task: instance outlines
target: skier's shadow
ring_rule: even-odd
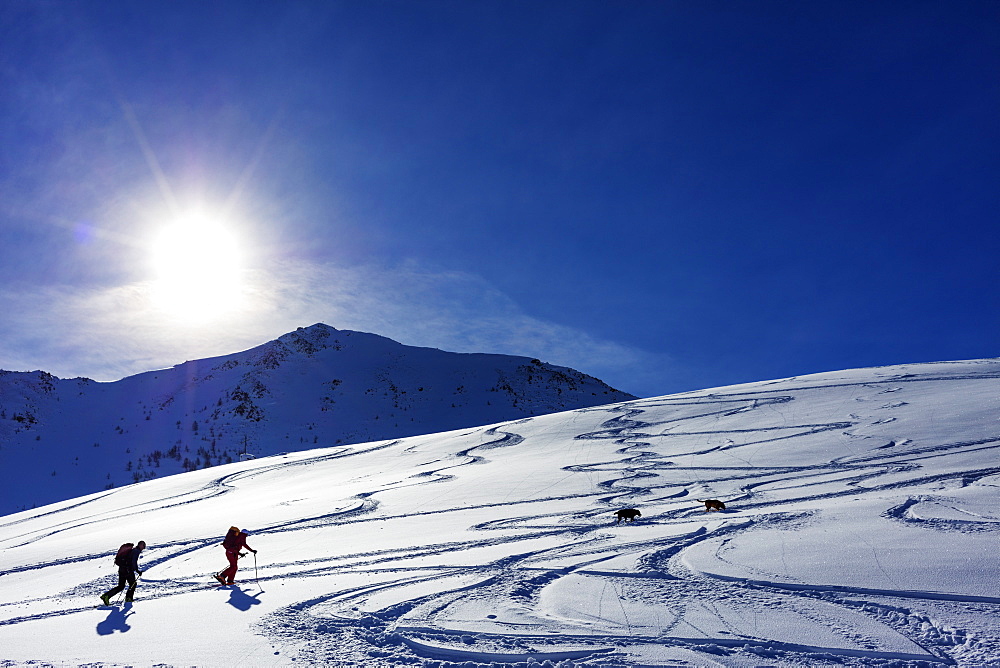
[[[97,624],[96,630],[99,635],[110,635],[116,632],[128,632],[132,627],[126,622],[127,618],[133,614],[131,603],[127,603],[121,608],[114,607],[109,613],[107,618]]]
[[[230,597],[227,603],[240,611],[248,611],[252,606],[261,604],[261,602],[257,597],[263,590],[251,597],[241,589],[237,587],[233,587],[230,591]]]

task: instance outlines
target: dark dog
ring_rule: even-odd
[[[621,522],[623,519],[627,521],[632,521],[636,518],[641,516],[641,512],[637,509],[621,509],[616,512],[617,520],[616,524]]]
[[[700,502],[705,504],[705,512],[713,510],[720,511],[727,509],[725,505],[722,501],[713,499],[707,500],[697,500]]]

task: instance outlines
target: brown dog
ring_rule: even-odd
[[[710,499],[708,500],[697,500],[700,502],[705,504],[705,510],[706,512],[714,510],[719,511],[725,510],[726,508],[725,504],[721,500]]]
[[[641,517],[641,512],[637,509],[621,509],[616,512],[617,520],[616,524],[620,523],[623,519],[627,521],[633,521],[637,517]]]

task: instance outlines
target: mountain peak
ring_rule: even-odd
[[[175,473],[226,463],[245,456],[398,438],[477,426],[636,398],[579,371],[523,357],[483,353],[463,354],[406,345],[376,334],[337,329],[317,322],[240,353],[193,361],[107,383],[89,383],[59,379],[45,373],[0,375],[0,466],[32,481],[19,504],[30,506]],[[0,513],[17,509],[0,507]]]

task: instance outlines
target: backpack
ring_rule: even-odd
[[[117,566],[123,566],[127,565],[127,560],[131,551],[133,548],[133,543],[124,543],[118,550],[114,559],[114,564]]]
[[[238,544],[238,533],[231,531],[226,535],[222,544],[227,550],[235,548]]]

